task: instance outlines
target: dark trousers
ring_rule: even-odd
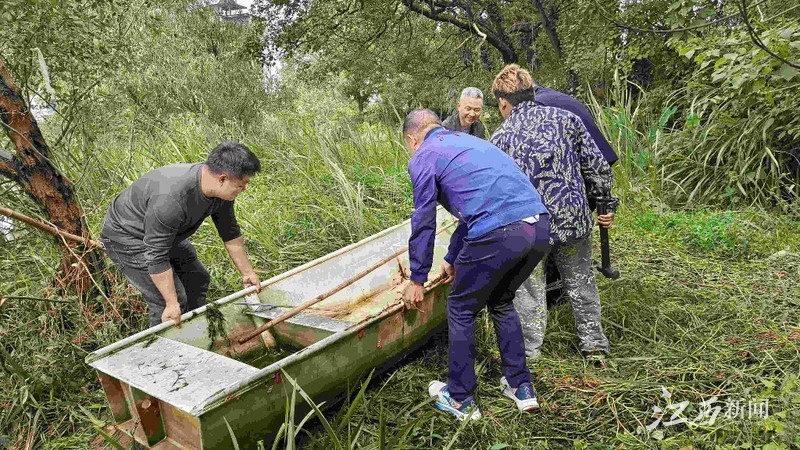
[[[545,286],[550,286],[557,282],[561,281],[561,275],[555,263],[554,258],[546,258],[544,262]],[[548,309],[562,304],[566,301],[562,287],[559,286],[546,290],[546,300]]]
[[[549,248],[550,221],[548,214],[541,214],[538,222],[533,225],[520,221],[501,227],[474,239],[465,239],[464,245],[455,262],[456,277],[447,304],[449,335],[449,365],[448,388],[453,399],[462,401],[474,393],[477,383],[474,367],[475,351],[474,339],[476,317],[484,307],[488,307],[496,332],[501,355],[503,372],[512,388],[531,380],[527,367],[523,337],[519,318],[513,306],[514,293],[528,277]]]
[[[206,295],[210,282],[210,275],[198,258],[195,249],[187,239],[173,245],[169,255],[178,299],[182,313],[194,310],[206,304]],[[162,314],[166,306],[164,299],[149,275],[144,257],[144,248],[139,246],[127,246],[107,239],[101,238],[108,256],[134,287],[141,292],[148,308],[149,316],[149,323],[151,327],[161,323]]]

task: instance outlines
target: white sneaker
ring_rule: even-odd
[[[503,395],[513,400],[520,411],[530,411],[540,408],[533,388],[530,383],[523,383],[515,390],[509,385],[505,377],[500,378],[500,384]]]

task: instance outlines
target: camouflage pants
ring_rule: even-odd
[[[563,288],[571,302],[574,314],[580,350],[584,352],[599,350],[609,353],[609,342],[602,330],[599,292],[595,281],[591,253],[591,235],[572,244],[566,245],[558,244],[553,246],[547,258],[553,258],[563,280]],[[514,301],[514,305],[522,325],[527,357],[538,357],[544,338],[547,320],[546,294],[545,289],[544,264],[540,263],[529,279],[517,290]]]

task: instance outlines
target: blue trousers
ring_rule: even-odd
[[[533,225],[520,221],[498,228],[475,239],[465,239],[463,247],[454,264],[456,276],[447,304],[449,335],[449,364],[448,387],[451,397],[457,401],[463,401],[474,393],[477,383],[474,367],[475,351],[474,341],[476,317],[484,307],[488,307],[496,332],[502,360],[502,369],[510,386],[515,387],[532,380],[526,365],[524,342],[519,318],[513,306],[514,293],[531,274],[536,266],[549,249],[550,220],[548,214],[541,214],[539,220]]]

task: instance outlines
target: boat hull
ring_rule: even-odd
[[[88,355],[87,362],[98,370],[118,432],[130,435],[144,448],[167,449],[177,448],[212,449],[234,448],[234,440],[242,448],[255,448],[258,441],[271,441],[287,417],[286,410],[294,394],[290,376],[315,403],[329,406],[358,387],[358,381],[371,371],[390,367],[423,343],[445,324],[448,286],[433,283],[418,310],[406,310],[397,304],[408,273],[408,255],[405,249],[411,225],[406,222],[267,281],[258,297],[246,290],[221,299],[197,311],[185,315],[181,329],[164,323]],[[309,310],[274,326],[272,330],[242,344],[239,340],[263,324],[311,298],[329,293],[340,288]],[[440,208],[433,266],[437,268],[445,253],[456,221]],[[308,407],[298,394],[295,418],[300,421]],[[354,275],[371,266],[380,266],[365,276],[352,280]]]

